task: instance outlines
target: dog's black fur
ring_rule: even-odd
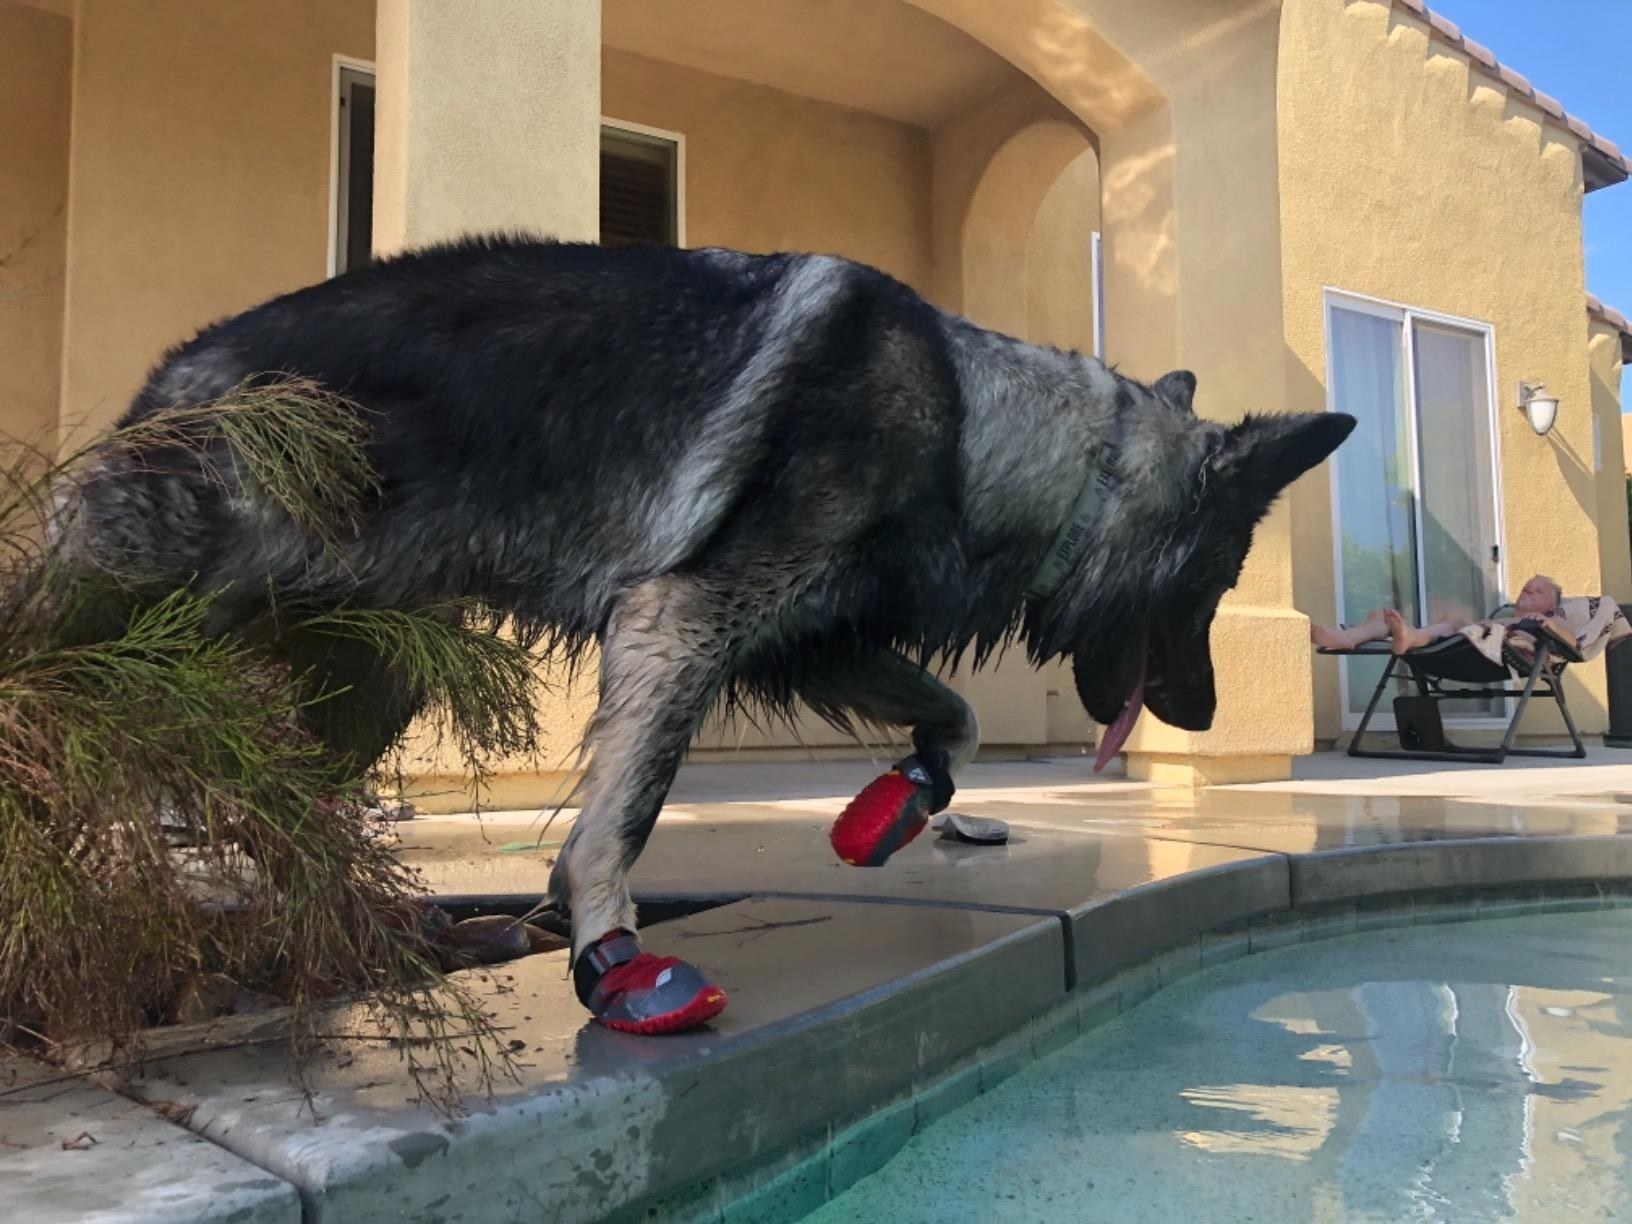
[[[225,594],[221,629],[256,616],[260,599],[412,609],[474,598],[511,617],[525,637],[576,655],[601,647],[601,705],[590,730],[589,800],[564,851],[553,887],[575,912],[578,946],[634,919],[624,885],[687,745],[711,705],[732,693],[785,710],[801,700],[843,726],[853,719],[910,726],[920,752],[954,769],[972,757],[977,736],[969,707],[921,668],[934,655],[984,657],[1018,634],[1036,662],[1071,655],[1082,700],[1096,720],[1112,722],[1145,671],[1145,696],[1156,715],[1185,728],[1210,725],[1214,704],[1207,634],[1218,600],[1237,579],[1255,525],[1284,486],[1338,446],[1354,422],[1336,414],[1251,419],[1229,428],[1193,416],[1194,377],[1180,371],[1146,387],[1077,355],[1024,345],[943,313],[885,274],[836,258],[643,248],[617,250],[498,237],[466,241],[381,262],[275,300],[209,328],[164,357],[133,404],[130,417],[218,398],[248,379],[302,375],[371,413],[373,461],[383,481],[355,536],[327,551],[246,491],[213,487],[181,468],[106,464],[81,491],[81,544]],[[290,658],[351,691],[313,716],[336,747],[368,758],[381,753],[413,717],[417,696],[361,648],[313,656],[287,642]],[[1025,594],[1086,482],[1111,469],[1116,478],[1061,586],[1044,598]]]

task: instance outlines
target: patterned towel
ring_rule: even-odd
[[[1632,635],[1632,629],[1615,601],[1598,596],[1566,598],[1551,623],[1561,629],[1564,636],[1573,636],[1575,647],[1584,660],[1593,659],[1611,644]],[[1495,619],[1469,624],[1458,632],[1466,637],[1492,662],[1521,671],[1528,669],[1534,657],[1536,638],[1528,630],[1518,627],[1523,620]],[[1553,670],[1560,670],[1568,660],[1554,660]]]

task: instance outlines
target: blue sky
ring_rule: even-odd
[[[1632,0],[1428,0],[1429,7],[1460,25],[1466,35],[1490,48],[1497,58],[1529,78],[1536,88],[1558,98],[1566,108],[1632,155],[1632,68],[1626,60],[1632,45]],[[1584,206],[1587,287],[1606,303],[1632,315],[1632,185],[1632,181],[1588,194]]]

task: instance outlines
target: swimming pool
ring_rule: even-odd
[[[1442,1221],[1632,1219],[1632,910],[1604,910],[1381,930],[1263,953],[1191,977],[1036,1063],[915,1135],[894,1159],[807,1218],[808,1222],[1111,1221]]]

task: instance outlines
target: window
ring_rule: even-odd
[[[336,97],[335,218],[331,271],[336,274],[362,265],[370,260],[372,247],[375,88],[373,71],[360,66],[339,62]]]
[[[1333,470],[1339,620],[1352,625],[1377,607],[1392,606],[1417,623],[1434,623],[1451,615],[1480,620],[1501,602],[1501,559],[1492,391],[1492,337],[1488,326],[1331,293],[1327,298],[1328,406],[1358,418],[1356,432],[1336,454]],[[1359,716],[1382,667],[1376,660],[1345,659],[1345,718]]]
[[[684,241],[681,231],[681,141],[677,135],[623,124],[607,124],[602,127],[600,163],[600,241],[603,246],[612,247],[643,243],[679,245]]]

